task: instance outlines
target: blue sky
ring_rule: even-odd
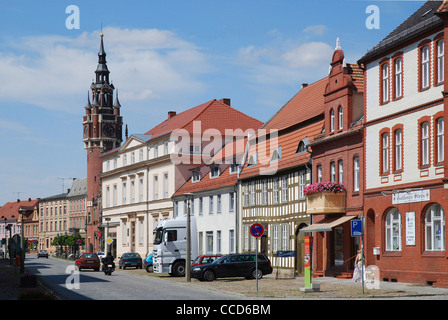
[[[348,62],[353,63],[420,7],[425,1],[297,0],[156,0],[102,1],[23,0],[0,2],[0,179],[0,206],[7,202],[21,199],[52,196],[70,187],[69,181],[60,178],[86,177],[86,153],[83,147],[81,123],[88,90],[97,64],[101,25],[103,26],[104,42],[111,79],[118,91],[122,107],[121,112],[130,134],[145,132],[165,119],[169,110],[180,112],[213,99],[231,98],[233,107],[261,121],[266,121],[298,91],[302,83],[311,83],[327,76],[332,53],[338,36]],[[380,28],[371,30],[366,27],[366,7],[376,5],[380,11]],[[76,5],[79,9],[80,29],[67,29],[65,20],[71,15],[65,12],[68,5]]]

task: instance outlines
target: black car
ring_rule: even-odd
[[[255,278],[261,279],[263,275],[272,273],[272,267],[268,258],[263,254],[258,254],[258,275],[256,271],[256,254],[231,254],[222,257],[211,263],[192,267],[191,272],[191,276],[200,280],[212,281],[217,278],[232,277],[244,277],[248,279]]]
[[[125,269],[127,267],[131,267],[142,268],[142,260],[141,256],[137,253],[124,253],[119,260],[119,266],[120,270],[121,268]]]
[[[44,257],[48,259],[48,252],[45,250],[40,250],[37,255],[37,258]]]

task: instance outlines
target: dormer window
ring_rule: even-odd
[[[198,170],[193,170],[192,173],[192,182],[197,182],[201,180],[201,172]]]
[[[235,163],[231,163],[233,164],[230,164],[230,174],[232,174],[237,173],[239,168],[239,164]]]
[[[211,178],[215,178],[219,176],[220,173],[219,166],[215,165],[210,167],[210,176]]]
[[[255,153],[251,155],[248,162],[248,167],[253,166],[257,164],[257,154]]]
[[[277,147],[279,148],[275,149],[272,155],[271,162],[280,160],[281,158],[281,147]]]

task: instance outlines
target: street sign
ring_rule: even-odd
[[[108,237],[106,241],[107,243],[107,244],[111,245],[113,241],[114,240],[110,237]]]
[[[251,225],[250,230],[251,235],[257,238],[262,236],[264,232],[264,228],[261,224],[257,223],[253,223],[255,224]]]
[[[363,227],[362,220],[351,220],[351,236],[354,237],[359,237],[363,236]]]
[[[99,239],[101,238],[101,232],[98,231],[96,234],[96,238]]]
[[[79,245],[82,245],[82,241],[83,240],[79,239],[75,242]]]

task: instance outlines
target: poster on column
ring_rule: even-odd
[[[406,212],[406,245],[409,246],[414,246],[415,244],[415,212]]]

